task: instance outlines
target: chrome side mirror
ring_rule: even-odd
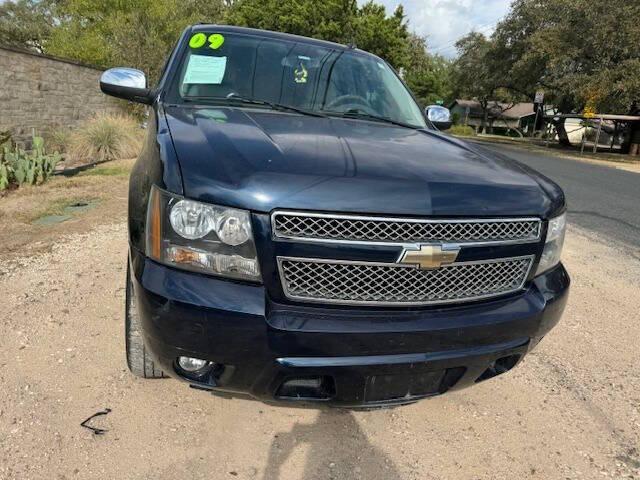
[[[102,92],[108,95],[139,103],[150,104],[153,102],[153,94],[151,90],[147,88],[147,81],[144,73],[136,69],[130,68],[112,68],[103,73],[100,80],[100,87]]]
[[[425,110],[425,114],[429,121],[439,130],[445,130],[449,129],[452,125],[452,118],[450,110],[442,106],[438,105],[430,105]]]

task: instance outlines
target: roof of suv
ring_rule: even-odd
[[[369,55],[374,56],[372,53],[338,43],[297,35],[266,30],[226,25],[210,24],[196,24],[191,27],[193,32],[206,31],[213,29],[220,32],[236,33],[241,34],[258,36],[268,38],[307,43],[312,45],[321,46],[337,50],[350,50]]]

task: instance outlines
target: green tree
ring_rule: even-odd
[[[313,0],[238,0],[231,5],[226,18],[226,22],[234,25],[278,31],[327,40],[345,44],[354,44],[358,47],[378,55],[390,62],[395,68],[406,67],[409,56],[408,38],[409,34],[402,7],[398,7],[392,15],[388,16],[384,6],[371,1],[358,8],[356,0],[327,0],[320,2]]]
[[[633,100],[640,100],[640,58],[637,47],[640,43],[640,29],[637,22],[640,17],[640,1],[613,2],[606,0],[515,0],[508,16],[498,25],[494,37],[494,57],[500,59],[496,71],[509,89],[523,93],[532,98],[536,90],[545,89],[547,103],[554,104],[561,113],[582,112],[587,106],[600,112],[626,113]],[[561,142],[569,143],[561,120],[556,125]]]
[[[185,26],[198,22],[219,22],[224,14],[225,4],[224,0],[104,0],[100,2],[89,0],[67,0],[57,9],[59,24],[53,31],[47,46],[47,52],[53,54],[105,67],[124,65],[141,69],[148,74],[152,82],[157,80],[165,59]]]
[[[17,0],[19,1],[0,3],[0,44],[34,50],[41,53],[45,51],[51,34],[56,24],[54,9],[54,2],[50,0]]]
[[[234,25],[283,32],[344,43],[354,42],[354,20],[358,10],[356,0],[327,0],[320,2],[308,0],[238,0],[230,4],[226,17],[225,22]]]
[[[409,43],[409,61],[406,70],[406,75],[405,80],[415,95],[423,106],[433,104],[439,101],[446,101],[450,100],[452,95],[450,78],[452,65],[450,61],[441,56],[428,54],[427,49],[427,45],[425,39],[415,34],[411,34],[408,39]]]
[[[640,100],[640,57],[637,52],[637,46],[640,42],[640,29],[637,24],[640,13],[640,2],[611,2],[607,0],[515,0],[507,17],[499,24],[490,39],[472,32],[457,43],[459,56],[455,63],[453,82],[455,94],[477,98],[486,110],[487,100],[517,101],[522,100],[533,101],[536,90],[545,90],[545,103],[554,105],[560,113],[582,112],[586,108],[607,113],[626,113],[633,100]],[[555,122],[561,143],[569,143],[562,119]]]
[[[360,48],[375,54],[383,58],[396,68],[408,68],[410,59],[409,40],[410,36],[405,18],[403,7],[399,5],[391,16],[387,16],[384,6],[371,1],[362,6],[358,11],[355,21],[355,44]]]
[[[477,32],[472,32],[456,42],[458,57],[453,65],[452,78],[455,96],[472,98],[479,102],[483,112],[481,131],[490,132],[489,117],[491,111],[498,110],[506,110],[519,98],[507,89],[506,90],[504,79],[499,73],[499,62],[495,54],[495,45],[493,41],[482,34]],[[507,103],[507,107],[501,107],[497,102]]]

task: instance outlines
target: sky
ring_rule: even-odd
[[[511,0],[375,0],[386,6],[388,14],[392,13],[400,2],[404,7],[410,29],[426,38],[430,52],[437,53],[450,58],[456,55],[456,50],[454,44],[456,40],[473,30],[487,34],[491,34],[497,22],[505,16],[509,9]],[[367,0],[358,0],[359,4],[363,4]]]

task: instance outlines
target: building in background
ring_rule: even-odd
[[[522,135],[526,135],[531,133],[533,129],[536,114],[533,103],[506,103],[494,101],[490,101],[487,110],[486,129],[485,133],[504,134],[509,134],[509,131],[515,131]],[[471,126],[478,132],[482,126],[485,113],[480,103],[476,100],[456,99],[449,107],[452,113],[453,118],[458,124]],[[551,106],[545,108],[550,113],[553,111]]]

